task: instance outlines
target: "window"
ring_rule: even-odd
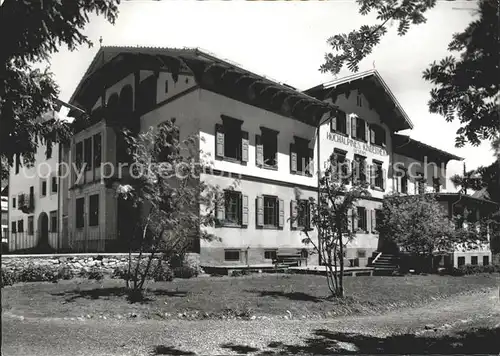
[[[28,216],[28,233],[29,235],[33,235],[34,233],[34,217],[32,216]]]
[[[102,152],[101,148],[102,142],[100,133],[93,135],[93,167],[98,169],[101,165],[102,159]]]
[[[358,230],[367,231],[367,226],[366,209],[363,207],[357,207],[357,215],[358,227],[357,225]]]
[[[277,258],[277,251],[275,250],[265,250],[264,253],[264,257],[265,259],[276,260]]]
[[[58,231],[57,222],[57,211],[51,211],[50,214],[50,231],[52,232],[56,232]]]
[[[17,225],[17,232],[21,233],[24,232],[24,220],[18,220]]]
[[[51,193],[57,193],[58,187],[57,177],[56,176],[52,176],[51,179]]]
[[[12,207],[15,208],[16,208],[16,199],[14,196],[12,199]]]
[[[462,257],[458,257],[458,267],[460,267],[464,265],[465,265],[465,258],[463,255]]]
[[[314,154],[314,150],[308,147],[310,141],[295,136],[295,143],[291,144],[290,147],[291,172],[311,176],[314,170],[313,164]]]
[[[384,171],[382,167],[382,162],[377,161],[373,161],[372,180],[372,185],[377,188],[384,189]]]
[[[375,209],[375,226],[373,230],[374,231],[378,231],[377,228],[377,227],[382,225],[383,221],[383,210],[379,209]]]
[[[167,80],[165,80],[165,87],[164,92],[167,93],[168,93],[169,89],[169,81]]]
[[[241,225],[241,193],[232,191],[227,191],[224,193],[225,197],[225,223],[235,225]]]
[[[12,233],[16,233],[17,231],[17,226],[15,221],[11,222],[11,227]]]
[[[344,134],[347,134],[347,117],[345,112],[340,110],[338,110],[336,116],[331,118],[330,125],[330,129],[332,132],[336,132]]]
[[[19,174],[20,164],[20,159],[19,155],[15,155],[15,174]]]
[[[366,258],[366,250],[357,250],[357,257],[360,258]]]
[[[333,168],[339,176],[339,179],[342,179],[343,183],[348,185],[350,173],[349,170],[349,161],[346,157],[347,152],[342,150],[336,149],[334,149],[333,161],[332,164],[337,167]]]
[[[471,265],[478,265],[478,256],[471,256]]]
[[[433,180],[433,188],[435,193],[439,193],[440,191],[440,186],[441,186],[440,182],[440,178],[438,177],[434,177]]]
[[[91,137],[84,140],[84,154],[85,170],[87,171],[92,169],[92,137]]]
[[[152,75],[140,82],[139,86],[138,99],[137,103],[136,108],[139,114],[143,114],[149,111],[154,108],[156,104],[157,94],[157,79],[155,75]]]
[[[99,196],[100,195],[96,194],[95,195],[91,195],[89,198],[89,226],[95,226],[99,225]]]
[[[84,198],[79,198],[77,199],[76,200],[76,215],[75,213],[76,221],[76,228],[83,228],[84,226]]]
[[[373,124],[371,125],[370,126],[370,143],[376,145],[380,146],[385,147],[386,143],[386,133],[384,128],[378,125],[374,124]]]
[[[34,208],[34,186],[31,186],[30,189],[29,202],[29,206],[30,208]]]
[[[223,124],[216,124],[216,157],[222,158],[235,161],[246,162],[248,161],[248,147],[249,143],[248,138],[248,133],[241,130],[241,128],[243,121],[239,120],[223,115],[222,117]],[[256,157],[259,157],[259,152],[258,142],[256,142]],[[263,155],[263,149],[262,144],[260,146],[261,154]]]
[[[178,147],[179,139],[179,129],[175,125],[175,118],[170,121],[161,123],[158,127],[158,136],[159,140],[155,143],[157,144],[158,160],[160,162],[172,162],[173,158],[172,156],[179,153]]]
[[[483,256],[483,265],[489,265],[489,256]]]
[[[359,93],[356,98],[357,100],[357,105],[358,107],[362,107],[362,97]]]
[[[351,134],[352,138],[359,139],[357,140],[367,141],[366,134],[366,124],[364,120],[356,116],[351,116]]]
[[[78,142],[76,145],[75,160],[75,164],[78,169],[80,169],[82,165],[83,159],[83,142]]]
[[[277,161],[278,149],[278,131],[273,130],[261,127],[262,134],[260,138],[257,135],[256,139],[257,151],[256,149],[257,159],[257,166],[271,167],[276,168],[278,163]],[[262,146],[262,150],[259,148],[260,143]],[[261,152],[262,152],[262,156],[259,156]]]
[[[240,251],[236,250],[225,250],[225,261],[239,261],[240,259]]]
[[[424,194],[425,192],[425,181],[423,173],[417,172],[417,176],[415,179],[415,194]]]
[[[401,174],[400,178],[401,192],[401,193],[406,194],[408,194],[408,180],[407,171],[405,170],[399,174]]]
[[[309,228],[310,226],[310,205],[308,200],[299,200],[298,203],[298,210],[297,223],[298,227],[302,229],[305,228]]]
[[[366,182],[366,157],[358,155],[354,155],[353,168],[353,181],[356,182]]]
[[[264,226],[275,227],[279,226],[278,225],[278,213],[277,215],[278,207],[278,201],[276,197],[271,197],[265,196],[264,199]]]
[[[44,197],[47,195],[47,182],[44,178],[41,182],[41,196]]]

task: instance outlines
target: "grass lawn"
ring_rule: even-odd
[[[309,275],[281,274],[263,274],[238,277],[201,277],[187,280],[179,279],[169,282],[148,283],[147,302],[131,304],[126,299],[123,280],[107,279],[100,281],[79,280],[61,281],[57,283],[22,283],[2,289],[2,311],[24,316],[63,317],[93,317],[120,318],[129,316],[133,313],[142,318],[219,318],[239,315],[243,317],[255,316],[290,316],[294,318],[331,316],[380,313],[402,307],[421,305],[433,300],[461,293],[472,292],[500,285],[500,276],[495,274],[458,277],[429,275],[425,276],[390,277],[345,277],[345,286],[347,298],[343,300],[327,299],[328,293],[325,277]],[[187,314],[179,316],[179,312]]]

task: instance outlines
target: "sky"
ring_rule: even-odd
[[[95,43],[92,49],[84,46],[73,52],[63,49],[52,57],[51,68],[60,87],[60,99],[68,101],[99,47],[99,38],[102,37],[102,45],[154,46],[163,47],[199,47],[256,73],[303,90],[334,79],[333,75],[320,73],[318,68],[322,64],[325,52],[331,50],[325,41],[336,33],[346,33],[364,24],[377,24],[376,15],[361,16],[354,0],[274,2],[262,1],[228,1],[122,0],[117,21],[113,26],[98,16],[91,16],[84,33]],[[454,33],[462,31],[474,18],[474,2],[465,0],[441,1],[427,15],[427,23],[412,27],[406,35],[401,37],[396,34],[396,25],[390,27],[379,46],[360,65],[360,71],[376,68],[414,124],[414,130],[402,132],[420,141],[464,158],[468,170],[493,162],[493,154],[488,141],[477,147],[454,148],[454,141],[458,123],[449,123],[441,116],[429,113],[427,103],[430,98],[429,92],[432,86],[422,79],[422,72],[434,61],[438,61],[449,54],[447,47]],[[451,161],[448,165],[448,176],[463,171],[463,162]],[[345,68],[337,78],[351,73]]]

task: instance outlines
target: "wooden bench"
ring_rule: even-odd
[[[307,258],[303,257],[301,253],[299,251],[298,253],[286,254],[277,254],[276,259],[273,259],[273,264],[274,264],[276,268],[280,268],[297,267],[302,266],[302,263],[307,261]]]

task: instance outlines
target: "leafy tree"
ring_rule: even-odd
[[[309,210],[311,222],[311,227],[315,228],[318,234],[317,242],[311,235],[312,228],[304,228],[303,233],[307,236],[302,242],[312,245],[315,252],[319,254],[322,262],[325,266],[327,283],[332,296],[339,297],[344,297],[344,286],[343,282],[344,266],[344,253],[347,243],[354,238],[356,232],[352,230],[351,219],[356,217],[354,206],[359,199],[370,195],[367,189],[367,184],[356,183],[347,188],[346,180],[350,175],[346,162],[339,164],[334,154],[332,154],[329,167],[325,170],[319,181],[319,202],[313,198],[309,198]],[[297,216],[303,213],[304,206],[299,206]],[[297,188],[296,193],[298,200],[300,197],[300,192]]]
[[[499,35],[500,0],[479,0],[478,20],[473,20],[463,32],[455,34],[447,49],[460,57],[448,56],[438,63],[434,62],[423,74],[423,78],[436,86],[431,91],[430,112],[443,115],[447,121],[459,120],[462,126],[457,130],[456,144],[459,148],[468,142],[476,146],[483,140],[498,139],[500,128],[500,122],[498,109],[499,99],[500,56],[498,51]],[[375,10],[381,23],[375,26],[364,26],[347,34],[338,34],[328,39],[328,44],[332,46],[335,53],[326,53],[324,64],[320,66],[320,71],[338,74],[345,63],[351,71],[357,72],[360,61],[371,53],[387,31],[387,22],[394,21],[398,24],[397,33],[402,36],[406,34],[410,26],[425,23],[425,13],[436,5],[436,0],[405,0],[401,2],[396,0],[357,0],[362,16]]]
[[[383,218],[378,227],[380,235],[395,242],[403,252],[415,256],[432,260],[432,256],[452,252],[456,246],[461,245],[469,249],[477,247],[479,242],[484,242],[485,238],[474,229],[468,228],[455,229],[453,221],[448,218],[448,214],[436,199],[434,194],[425,194],[406,196],[395,194],[384,197],[383,208]],[[469,226],[473,226],[472,222]]]
[[[196,239],[213,240],[215,236],[207,232],[206,228],[214,223],[214,211],[219,189],[206,183],[200,179],[200,174],[207,164],[205,157],[197,148],[199,141],[194,135],[182,141],[178,139],[178,129],[175,125],[174,120],[165,122],[155,133],[152,129],[136,136],[126,135],[131,156],[130,176],[115,184],[118,197],[129,204],[136,210],[137,221],[135,231],[130,231],[129,242],[129,259],[126,283],[134,300],[141,299],[143,292],[144,284],[150,272],[154,259],[169,260],[173,255],[183,255]],[[137,260],[133,261],[132,252],[138,252]]]

